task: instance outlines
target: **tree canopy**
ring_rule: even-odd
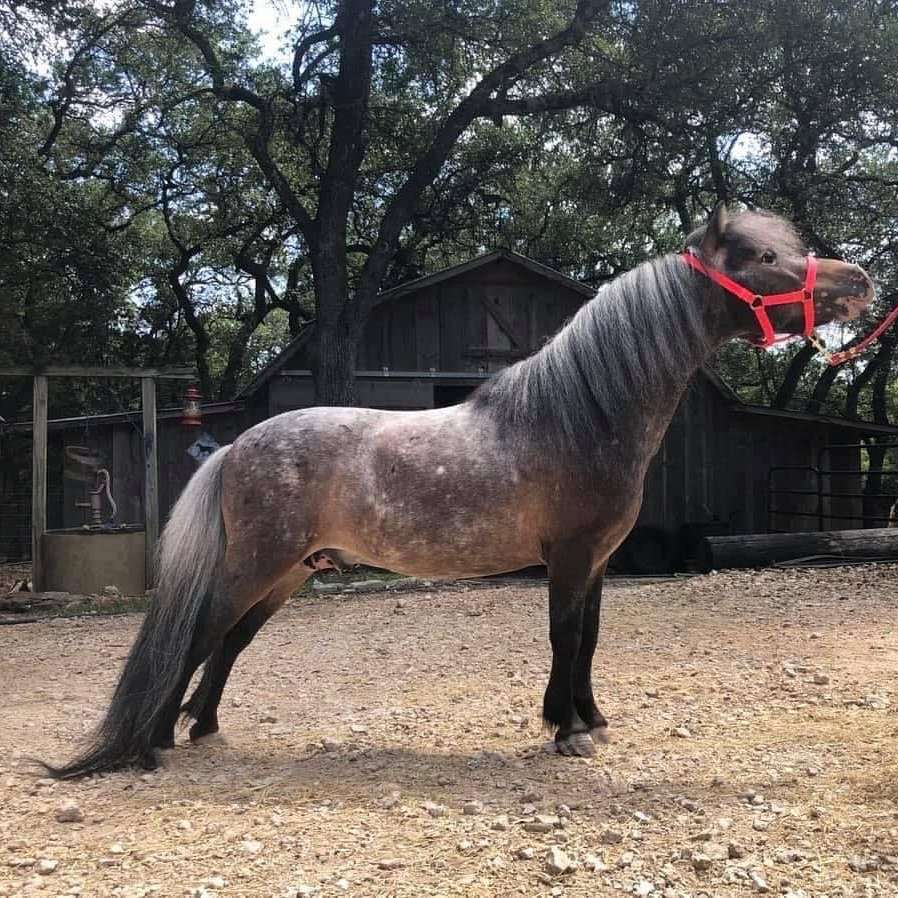
[[[878,279],[884,303],[898,288],[898,3],[764,0],[758,4],[518,0],[285,2],[281,53],[259,38],[259,8],[248,0],[122,0],[110,3],[0,0],[0,317],[3,364],[72,361],[195,364],[205,396],[229,398],[308,320],[315,317],[314,385],[321,403],[352,403],[355,348],[380,289],[496,246],[510,247],[596,286],[648,257],[675,249],[718,200],[773,209],[794,220],[814,252],[859,261]],[[887,420],[895,416],[894,342],[890,337],[838,371],[828,370],[799,345],[767,353],[733,343],[715,362],[723,375],[747,401]],[[11,384],[0,384],[0,415],[16,417],[28,399]]]

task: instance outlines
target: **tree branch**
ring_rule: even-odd
[[[805,343],[793,357],[790,362],[789,366],[772,402],[774,408],[785,409],[793,398],[802,375],[810,362],[817,353],[817,349],[810,343]]]
[[[423,192],[434,179],[460,137],[476,117],[497,113],[504,104],[514,104],[521,115],[541,110],[527,100],[493,100],[492,96],[497,90],[506,89],[534,65],[581,41],[590,25],[609,4],[607,0],[579,0],[573,19],[565,29],[514,54],[483,77],[449,115],[438,130],[429,148],[418,160],[405,182],[394,197],[383,217],[373,252],[368,256],[362,271],[359,288],[354,296],[356,308],[346,310],[351,314],[366,313],[374,303],[379,286],[396,246],[402,229],[409,220]],[[544,110],[561,95],[554,95],[554,99],[542,98]]]
[[[148,5],[165,16],[173,18],[177,28],[199,51],[212,82],[212,91],[217,98],[229,102],[239,102],[251,106],[256,112],[256,129],[254,134],[244,136],[247,147],[287,211],[294,219],[308,242],[313,244],[316,230],[311,216],[270,153],[270,143],[274,127],[274,117],[270,102],[255,92],[243,86],[226,83],[223,67],[209,38],[192,23],[194,2],[176,2],[174,7],[148,0]]]
[[[44,158],[48,157],[54,146],[62,129],[67,114],[75,98],[76,90],[74,78],[76,70],[86,55],[93,50],[101,39],[125,20],[127,15],[119,17],[113,17],[81,46],[76,50],[66,67],[63,76],[63,84],[58,99],[51,101],[50,106],[53,116],[53,123],[50,131],[38,151],[38,155]]]
[[[302,65],[305,55],[316,44],[330,40],[338,34],[336,22],[328,28],[315,31],[307,35],[295,45],[292,66],[292,74],[294,89],[299,94],[304,84],[314,72],[320,62],[331,50],[326,50],[316,56],[304,70]]]

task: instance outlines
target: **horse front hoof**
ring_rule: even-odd
[[[582,757],[586,758],[593,757],[596,752],[596,748],[594,740],[589,732],[575,732],[561,738],[556,737],[556,748],[559,753],[565,756],[572,757]]]
[[[611,740],[607,723],[605,725],[597,727],[591,730],[590,734],[594,743],[605,744],[609,744]]]

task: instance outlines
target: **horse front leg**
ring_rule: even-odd
[[[593,737],[605,742],[608,722],[597,706],[593,693],[592,676],[592,665],[599,634],[602,593],[604,577],[607,566],[605,561],[593,578],[586,594],[580,647],[574,669],[573,690],[575,708],[581,719],[591,728]]]
[[[552,548],[549,554],[549,597],[550,639],[553,656],[550,677],[543,703],[543,716],[546,722],[555,729],[555,743],[560,754],[589,757],[595,753],[595,745],[590,734],[590,721],[583,719],[575,704],[574,679],[583,639],[584,614],[587,596],[593,579],[593,563],[592,546],[584,542],[570,542]]]

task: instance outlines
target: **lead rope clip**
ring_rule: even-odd
[[[805,337],[809,344],[813,346],[827,364],[830,364],[832,359],[833,353],[827,349],[826,345],[822,338],[818,335],[816,331],[814,331]]]

